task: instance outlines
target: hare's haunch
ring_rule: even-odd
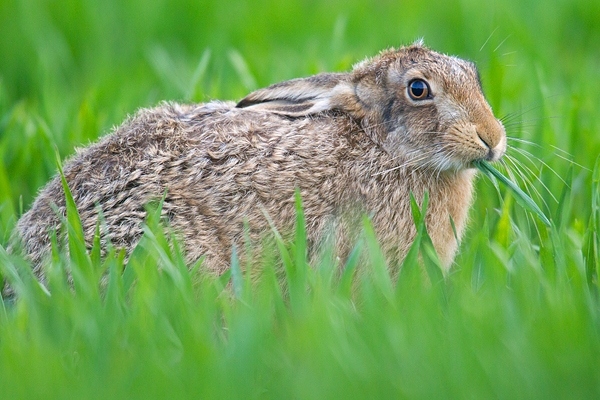
[[[420,201],[427,190],[430,201],[425,222],[444,267],[450,267],[458,245],[450,222],[452,217],[459,237],[463,233],[472,196],[473,160],[497,161],[504,153],[506,145],[505,131],[484,98],[476,67],[470,62],[437,53],[417,43],[405,48],[388,50],[355,66],[350,73],[328,73],[279,83],[252,93],[238,103],[218,101],[195,105],[165,104],[153,109],[143,109],[97,143],[82,149],[65,163],[64,172],[80,214],[86,240],[91,245],[100,209],[103,216],[103,239],[129,252],[141,238],[146,204],[165,195],[163,214],[184,245],[186,257],[190,263],[205,255],[204,267],[219,273],[228,268],[232,246],[243,242],[244,220],[248,221],[251,237],[257,241],[269,228],[267,214],[281,231],[291,230],[295,220],[294,195],[298,187],[303,200],[309,243],[318,244],[328,232],[334,232],[337,250],[342,258],[356,238],[357,223],[363,213],[369,213],[385,254],[394,262],[403,259],[415,234],[410,205],[410,191]],[[19,220],[16,232],[38,275],[42,276],[43,259],[50,251],[49,231],[60,228],[58,213],[65,214],[65,199],[60,179],[55,177],[40,193],[30,210]]]

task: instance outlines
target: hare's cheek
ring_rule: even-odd
[[[425,138],[438,135],[440,132],[440,120],[437,108],[433,104],[427,105],[413,108],[407,112],[405,119],[405,125],[408,132],[410,132],[411,136],[421,140],[423,135]]]
[[[451,129],[443,146],[447,154],[447,156],[457,163],[465,165],[470,165],[474,160],[487,159],[490,153],[490,149],[485,142],[480,139],[474,127],[463,127],[463,129]]]

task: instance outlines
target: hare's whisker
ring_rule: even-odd
[[[556,152],[553,155],[571,164],[581,168],[591,173],[591,169],[587,168],[571,159],[575,157],[570,153],[558,147],[553,145],[548,145]],[[535,147],[540,149],[544,149],[544,147],[536,143],[520,138],[509,136],[507,136],[507,140],[516,142],[524,144]],[[522,153],[526,150],[512,146],[510,146],[510,149],[521,153],[528,158],[533,157],[539,160],[539,158],[528,152],[528,156]],[[562,153],[564,154],[557,154]]]
[[[531,177],[536,179],[548,193],[557,204],[559,202],[542,180],[539,175],[538,175],[523,163],[519,163],[519,161],[513,157],[507,155],[507,160],[511,162],[511,163],[521,174],[523,178],[528,180],[527,182],[538,194],[542,198],[539,192],[535,188],[531,180],[527,179],[524,173],[520,168],[522,168],[529,173]]]
[[[523,157],[524,157],[524,159],[528,161],[531,166],[536,169],[538,173],[541,173],[541,169],[536,162],[533,161],[533,157],[534,158],[539,161],[539,158],[536,157],[531,154],[527,154],[519,150],[522,150],[520,149],[511,147],[509,152],[508,152],[507,156],[511,153],[515,152],[517,154]],[[513,158],[517,158],[515,157],[513,156]]]
[[[567,185],[566,181],[551,167],[545,162],[540,158],[527,151],[527,150],[514,147],[513,149],[514,149],[519,153],[527,157],[528,156],[535,158],[544,166],[549,169],[552,173],[566,185]]]
[[[525,125],[524,123],[530,123],[542,121],[555,119],[559,119],[561,117],[557,116],[545,116],[547,117],[532,118],[524,120],[513,121],[506,123],[502,122],[505,128],[514,126],[518,126]],[[535,126],[532,124],[528,126]]]
[[[499,45],[492,51],[495,52],[507,41],[505,40],[508,40],[511,36],[512,34],[509,34],[505,39],[501,41]]]
[[[529,141],[524,139],[510,136],[507,136],[507,139],[512,141],[516,141],[517,142],[522,143],[540,148],[542,148],[542,146],[534,142]]]
[[[504,123],[511,119],[518,118],[518,117],[537,109],[541,108],[544,105],[540,103],[536,105],[533,105],[521,111],[517,111],[509,113],[498,119]],[[542,99],[545,100],[559,96],[559,94],[557,94],[553,95],[546,96]]]
[[[553,154],[556,156],[560,158],[565,161],[569,162],[571,164],[579,167],[589,172],[593,172],[592,169],[586,167],[578,163],[559,154]]]
[[[386,170],[382,171],[372,174],[372,176],[382,175],[398,169],[407,168],[417,164],[425,160],[430,156],[427,154],[417,158],[407,160],[406,162],[397,166],[390,168]]]
[[[499,28],[500,27],[496,27],[490,34],[483,44],[479,50],[481,52],[486,45],[494,34]]]
[[[525,190],[530,197],[533,197],[531,190],[533,190],[539,199],[540,199],[547,209],[549,208],[548,205],[541,194],[535,187],[530,180],[526,178],[525,174],[521,171],[515,165],[518,175],[521,179],[523,183]],[[512,170],[508,168],[508,164],[505,163],[506,171],[509,176],[514,182],[518,182]],[[507,158],[507,161],[510,161],[510,158]]]

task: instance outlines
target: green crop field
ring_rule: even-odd
[[[0,0],[0,274],[13,285],[19,296],[0,305],[0,398],[101,398],[212,398],[343,399],[347,398],[600,399],[600,304],[598,276],[600,261],[600,83],[600,7],[597,0],[415,1],[306,1],[266,0],[244,1],[128,0]],[[139,108],[153,106],[162,101],[203,102],[213,99],[240,99],[251,90],[284,80],[320,72],[349,70],[354,63],[385,48],[410,43],[421,37],[433,49],[475,61],[480,69],[484,91],[497,116],[505,118],[509,147],[505,174],[524,189],[552,221],[550,228],[520,206],[506,188],[481,175],[470,217],[470,226],[451,271],[442,281],[423,273],[416,257],[406,262],[399,274],[389,274],[366,219],[365,232],[357,247],[372,262],[361,264],[354,258],[341,267],[326,258],[317,265],[308,265],[300,204],[294,242],[275,244],[259,275],[251,281],[249,267],[233,261],[231,270],[219,278],[187,267],[176,243],[173,248],[155,213],[150,211],[143,240],[124,267],[123,254],[113,250],[101,258],[97,244],[89,251],[80,240],[69,240],[69,253],[56,249],[48,269],[49,291],[36,284],[25,261],[5,251],[18,216],[29,208],[37,191],[57,172],[56,150],[63,159],[110,130]],[[70,237],[77,237],[78,223],[73,209],[68,218]],[[430,250],[425,232],[414,249]],[[369,270],[360,280],[354,278],[357,269]],[[73,285],[66,284],[65,271],[73,273]],[[98,285],[105,271],[108,283]]]

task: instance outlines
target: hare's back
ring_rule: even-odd
[[[294,119],[269,113],[238,109],[230,102],[213,102],[197,106],[166,104],[157,108],[142,110],[100,141],[77,152],[64,166],[65,176],[79,211],[86,238],[89,242],[93,236],[100,210],[112,243],[130,249],[139,239],[147,204],[165,196],[163,212],[186,238],[206,234],[206,241],[221,237],[228,242],[241,231],[240,221],[246,219],[265,222],[261,209],[270,212],[274,218],[282,220],[292,218],[295,187],[306,190],[307,202],[315,198],[315,206],[325,213],[324,198],[331,197],[326,203],[334,202],[332,188],[341,154],[348,151],[342,125],[347,124],[343,118],[323,117]],[[55,212],[65,214],[65,204],[63,190],[59,177],[55,177],[41,192],[30,210],[19,222],[19,231],[33,254],[32,258],[36,261],[49,246],[47,232],[61,223]]]

